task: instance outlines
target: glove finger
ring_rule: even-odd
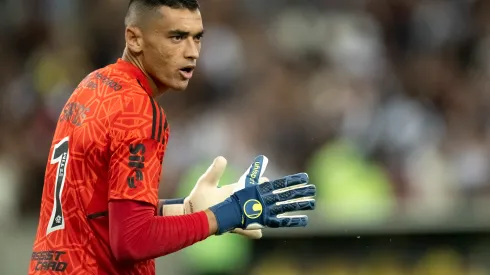
[[[288,176],[265,183],[259,185],[258,189],[261,194],[264,194],[272,192],[276,190],[293,187],[306,184],[310,181],[309,180],[308,174],[304,173],[298,173],[300,174],[288,175]]]
[[[219,187],[218,187],[220,190],[221,191],[216,193],[222,196],[218,196],[220,202],[224,200],[235,192],[237,187],[238,183],[233,183],[235,184],[230,184]],[[270,180],[266,177],[261,177],[259,181],[259,184],[261,184],[265,182],[267,182]]]
[[[215,159],[212,164],[207,170],[201,177],[198,182],[198,183],[202,182],[206,182],[208,184],[217,185],[225,170],[227,165],[227,161],[224,157],[220,156],[216,158]]]
[[[269,208],[269,212],[271,216],[275,216],[286,213],[290,212],[301,211],[314,210],[316,205],[316,200],[312,198],[307,199],[287,201],[281,204],[277,204],[272,206]]]
[[[297,188],[293,189],[284,190],[279,192],[270,193],[266,195],[262,195],[262,199],[266,205],[270,205],[281,202],[285,202],[291,200],[305,198],[312,197],[316,196],[316,185],[305,185],[303,186],[298,186]],[[268,183],[261,184],[259,187],[264,185]]]
[[[269,218],[267,222],[267,226],[271,228],[292,227],[303,227],[307,226],[308,222],[308,216],[304,215],[298,215],[296,216],[283,216],[273,217]]]
[[[253,162],[245,172],[240,179],[239,182],[242,185],[237,188],[242,189],[251,185],[259,184],[259,181],[263,174],[264,174],[268,164],[268,159],[265,155],[260,155],[256,157],[255,158]]]
[[[248,238],[251,239],[260,239],[262,236],[262,231],[261,229],[249,230],[245,230],[238,228],[237,228],[230,232],[233,233],[238,234]]]

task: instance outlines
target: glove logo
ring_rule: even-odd
[[[255,219],[261,216],[263,209],[262,205],[259,201],[254,199],[249,199],[251,200],[246,201],[243,207],[244,214],[250,219]]]
[[[255,162],[249,174],[249,184],[254,184],[259,180],[256,180],[256,179],[260,172],[261,168],[261,162]]]

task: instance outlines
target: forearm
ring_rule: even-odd
[[[140,261],[160,257],[177,251],[205,239],[209,236],[215,234],[217,226],[216,220],[211,211],[205,211],[187,215],[163,217],[154,216],[154,207],[148,204],[131,201],[115,201],[109,203],[110,235],[110,242],[112,251],[115,257],[120,261]]]

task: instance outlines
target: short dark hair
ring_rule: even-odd
[[[197,0],[130,0],[129,4],[129,8],[130,7],[135,4],[139,5],[139,6],[151,9],[157,8],[161,6],[167,6],[174,9],[188,9],[193,11],[194,10],[199,9],[199,4]]]
[[[140,20],[136,14],[140,14],[150,11],[156,11],[159,7],[164,6],[169,7],[173,9],[186,9],[194,11],[200,8],[198,0],[129,0],[128,11],[125,20],[125,25],[127,26]]]

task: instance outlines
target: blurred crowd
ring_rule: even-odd
[[[482,220],[490,211],[490,125],[486,117],[490,102],[490,0],[359,0],[340,1],[300,0],[201,0],[201,6],[206,31],[197,71],[187,91],[167,93],[158,99],[166,111],[171,129],[171,135],[164,163],[161,197],[173,197],[180,193],[179,187],[196,166],[208,165],[216,155],[227,157],[230,168],[239,172],[247,168],[255,155],[264,154],[271,160],[266,176],[274,177],[306,170],[318,186],[320,215],[331,224],[338,223],[384,221],[394,217],[410,217],[414,222],[457,215]],[[2,0],[0,4],[0,110],[0,216],[2,226],[16,223],[10,217],[37,218],[49,148],[60,110],[75,87],[91,71],[114,62],[121,56],[124,45],[124,18],[127,1],[113,0],[23,0]]]
[[[486,114],[490,100],[487,78],[490,72],[490,1],[462,1],[422,0],[290,1],[268,0],[230,1],[210,0],[201,2],[206,31],[197,73],[185,93],[169,93],[158,99],[167,112],[171,128],[171,137],[164,165],[162,197],[174,195],[180,179],[194,164],[210,161],[214,156],[223,155],[238,169],[246,168],[256,154],[265,154],[272,160],[267,175],[271,177],[306,170],[315,179],[327,209],[350,211],[356,207],[389,216],[416,213],[441,215],[486,208],[484,201],[490,193],[490,135]],[[4,217],[13,211],[22,215],[37,214],[48,150],[59,113],[67,98],[82,78],[92,70],[116,61],[124,49],[123,20],[127,4],[120,1],[5,0],[0,2],[0,88],[0,124],[3,133],[0,138],[1,206]]]
[[[466,258],[460,252],[444,247],[436,247],[409,261],[402,259],[405,255],[376,251],[367,257],[363,258],[354,258],[334,256],[328,257],[318,257],[305,264],[306,258],[295,259],[286,253],[278,253],[266,258],[254,267],[249,275],[272,275],[276,274],[291,275],[311,274],[312,275],[420,275],[484,275],[489,274],[485,266],[489,266],[483,258]]]
[[[296,239],[275,242],[270,240],[262,241],[255,250],[255,259],[253,267],[245,274],[256,275],[272,275],[276,274],[293,275],[307,274],[316,275],[485,275],[490,274],[490,264],[488,260],[490,253],[488,236],[471,234],[439,234],[403,235],[379,235],[363,236],[359,238],[347,236],[341,236],[324,238]],[[290,253],[293,249],[295,253]]]

